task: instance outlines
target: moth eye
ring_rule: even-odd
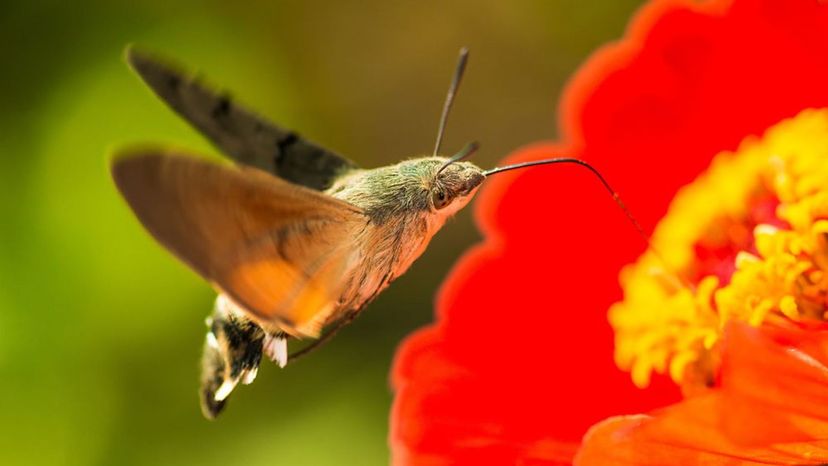
[[[450,201],[449,197],[443,189],[437,189],[432,192],[432,203],[435,209],[441,209],[448,205]]]

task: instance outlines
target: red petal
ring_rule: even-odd
[[[759,444],[805,441],[821,438],[828,439],[828,330],[776,329],[767,328],[762,330],[752,328],[734,327],[727,336],[721,393],[729,414],[721,421],[727,435],[740,443]]]
[[[588,173],[573,165],[496,175],[480,195],[475,214],[487,240],[464,256],[445,283],[439,295],[437,324],[402,344],[392,376],[397,394],[392,419],[391,439],[398,465],[455,457],[460,447],[477,441],[515,459],[554,439],[577,442],[588,426],[610,414],[641,412],[677,399],[677,392],[660,381],[651,392],[638,392],[612,362],[612,332],[606,321],[605,310],[621,297],[616,275],[622,266],[633,260],[645,247],[611,199]],[[739,141],[809,106],[828,106],[828,7],[813,0],[757,0],[700,2],[664,0],[647,5],[634,20],[624,40],[601,50],[579,72],[565,93],[561,110],[564,144],[539,144],[512,155],[511,162],[561,155],[583,156],[596,163],[646,227],[656,224],[676,190],[697,175],[718,151],[734,148]],[[481,464],[456,460],[452,464]]]
[[[728,330],[725,340],[722,386],[708,395],[688,400],[656,413],[654,417],[638,416],[611,419],[596,426],[587,436],[575,463],[581,466],[612,464],[629,465],[663,465],[668,458],[670,464],[825,464],[828,460],[828,331],[793,329],[758,329],[735,323]]]
[[[624,41],[603,48],[579,71],[562,99],[563,129],[577,153],[598,164],[645,225],[653,225],[664,213],[676,190],[693,179],[717,152],[734,149],[749,135],[761,135],[767,128],[810,107],[828,107],[828,16],[828,4],[816,0],[666,1],[653,2],[642,10],[630,27]]]

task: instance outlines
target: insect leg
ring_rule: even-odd
[[[333,324],[331,328],[318,339],[309,344],[303,348],[289,355],[287,363],[292,362],[297,359],[310,353],[319,348],[333,338],[339,330],[354,320],[358,312],[350,312]]]
[[[292,354],[290,356],[287,362],[291,362],[316,350],[333,338],[340,329],[353,321],[360,312],[363,307],[375,299],[378,294],[393,280],[392,274],[388,271],[382,278],[375,292],[358,307],[349,311],[341,318],[337,321],[333,323],[330,329],[318,339]]]

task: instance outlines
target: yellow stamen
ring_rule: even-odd
[[[748,138],[735,153],[725,152],[716,156],[707,172],[679,192],[654,233],[652,242],[672,270],[667,270],[650,251],[620,273],[625,298],[611,307],[608,317],[616,333],[616,361],[620,368],[630,371],[636,386],[647,386],[652,372],[665,373],[689,391],[714,381],[718,364],[718,343],[724,324],[733,319],[759,326],[781,320],[825,320],[828,315],[828,145],[828,110],[809,110],[770,129],[762,139]],[[692,290],[680,284],[675,274],[692,283]]]

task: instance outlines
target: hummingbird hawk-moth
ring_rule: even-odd
[[[530,162],[485,171],[465,159],[477,148],[473,143],[451,158],[439,156],[440,143],[451,104],[466,63],[467,52],[463,49],[444,107],[433,155],[372,169],[360,168],[352,161],[272,123],[162,61],[128,47],[125,60],[163,101],[209,139],[234,164],[219,164],[161,148],[130,149],[115,157],[110,167],[116,186],[144,227],[161,244],[211,284],[218,294],[208,327],[203,353],[200,399],[204,416],[215,419],[238,382],[252,383],[264,354],[283,368],[290,360],[314,346],[288,356],[287,339],[318,338],[320,343],[353,318],[417,259],[446,220],[469,202],[487,176],[507,170],[545,163],[577,163],[590,169],[616,195],[594,168],[579,159],[561,158]]]

